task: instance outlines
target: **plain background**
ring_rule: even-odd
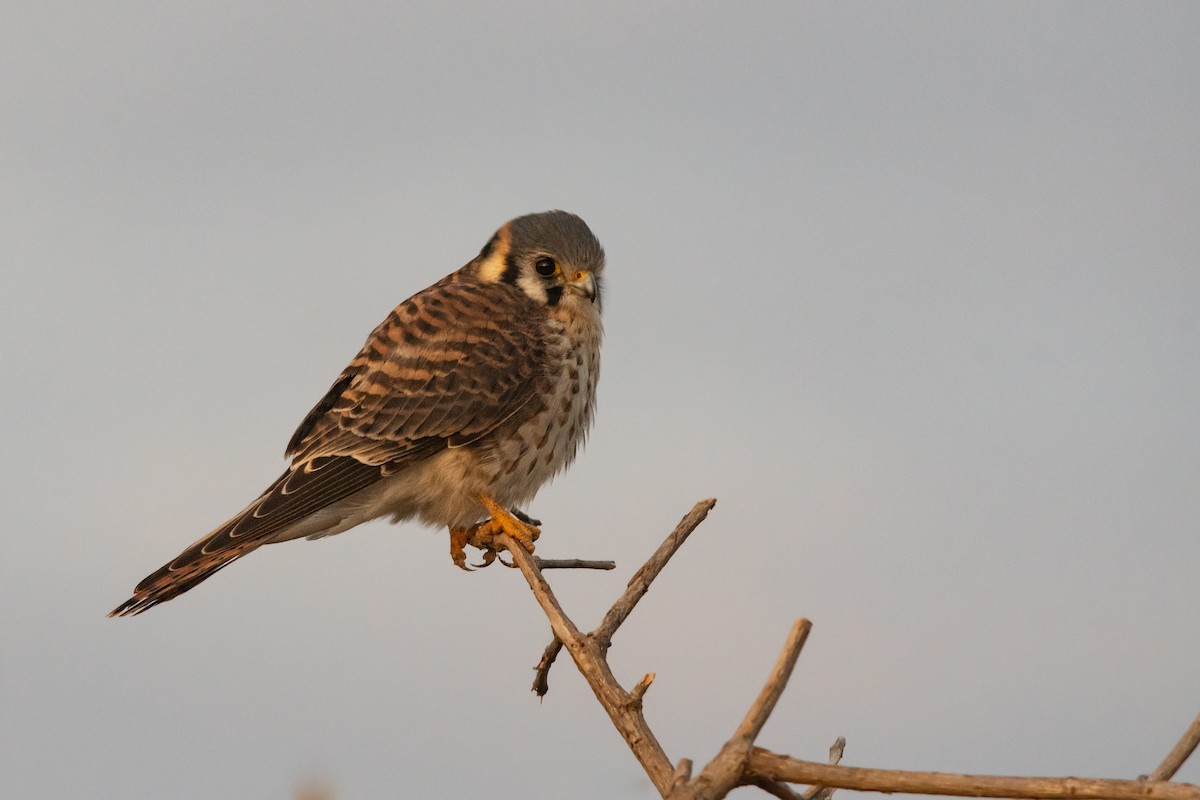
[[[1151,771],[1200,709],[1200,6],[1186,3],[709,3],[509,4],[14,2],[0,10],[0,216],[4,549],[0,564],[0,796],[28,798],[287,798],[308,781],[323,782],[339,797],[650,798],[655,793],[570,664],[557,665],[544,703],[527,691],[548,627],[519,576],[498,567],[468,576],[450,565],[445,532],[375,524],[340,537],[261,550],[189,594],[134,620],[105,619],[139,579],[254,497],[279,472],[288,435],[391,306],[469,260],[506,218],[558,206],[583,215],[608,249],[606,339],[598,421],[583,457],[529,508],[545,522],[542,555],[617,559],[618,571],[551,576],[579,625],[592,627],[634,570],[698,498],[721,501],[616,638],[611,661],[626,686],[654,670],[646,714],[671,758],[708,759],[738,724],[797,616],[816,624],[796,673],[760,744],[817,760],[843,734],[850,765],[995,773],[1131,777]],[[1196,761],[1179,778],[1200,782]]]

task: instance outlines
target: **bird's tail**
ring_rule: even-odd
[[[159,604],[167,601],[189,590],[234,561],[266,543],[260,539],[241,540],[231,546],[227,539],[227,530],[252,509],[248,509],[193,544],[172,561],[164,565],[138,583],[131,597],[109,613],[108,617],[137,615]],[[213,545],[223,541],[227,542],[225,546],[213,549]]]
[[[258,498],[245,509],[188,547],[177,557],[143,579],[136,587],[131,597],[109,613],[108,617],[136,615],[186,592],[231,563],[270,541],[268,534],[272,533],[280,526],[264,524],[268,521],[262,513],[266,501],[282,490],[286,481],[293,471],[289,469]],[[281,522],[286,521],[276,519],[269,522]]]
[[[302,530],[298,528],[313,514],[375,483],[384,475],[384,467],[363,462],[351,457],[319,457],[308,462],[296,464],[277,479],[263,494],[240,513],[189,547],[175,559],[148,576],[138,584],[131,598],[112,611],[109,616],[136,615],[189,590],[232,562],[267,543],[319,532],[320,526]]]

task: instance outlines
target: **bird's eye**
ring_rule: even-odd
[[[538,274],[543,277],[551,277],[557,272],[557,266],[554,260],[548,257],[541,257],[535,263],[535,268]]]

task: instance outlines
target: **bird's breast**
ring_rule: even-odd
[[[550,317],[546,342],[546,367],[540,379],[534,412],[518,426],[511,436],[498,438],[487,461],[495,496],[503,502],[518,506],[529,502],[540,487],[571,463],[584,442],[593,417],[596,387],[599,375],[599,355],[602,330],[597,317],[575,315],[565,319]]]

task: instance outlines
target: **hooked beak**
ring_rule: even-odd
[[[590,270],[579,270],[573,274],[571,278],[567,283],[568,289],[580,293],[587,297],[590,302],[595,302],[597,291],[596,279]]]

